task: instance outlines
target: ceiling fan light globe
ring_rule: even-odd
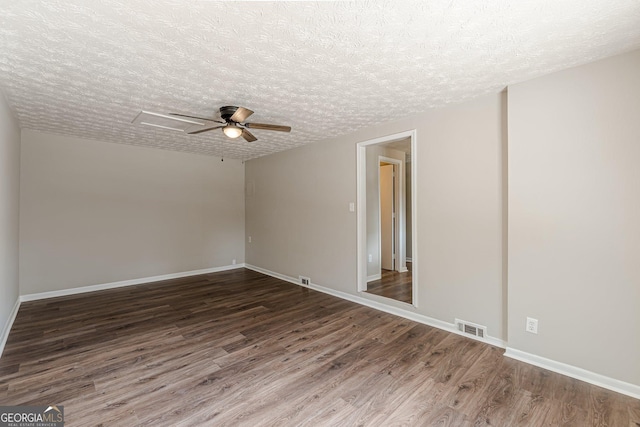
[[[238,127],[232,125],[228,125],[223,128],[223,131],[226,136],[230,138],[235,138],[233,139],[240,137],[242,133],[242,129]]]

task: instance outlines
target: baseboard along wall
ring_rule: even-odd
[[[517,360],[570,377],[610,390],[636,398],[640,400],[640,386],[622,381],[596,373],[577,367],[522,351],[513,348],[507,347],[504,356]]]
[[[2,330],[2,334],[0,337],[0,357],[1,357],[8,338],[10,332],[18,312],[20,305],[20,299],[18,298],[15,302],[11,312]]]
[[[237,264],[190,271],[155,276],[129,280],[100,284],[47,292],[23,295],[20,296],[20,301],[24,302],[71,295],[130,286],[172,279],[192,276],[229,270],[240,268],[244,268],[246,264]]]

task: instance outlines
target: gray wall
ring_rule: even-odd
[[[365,293],[358,294],[356,280],[356,214],[348,211],[348,203],[356,201],[356,143],[374,138],[417,128],[417,153],[412,153],[413,166],[417,168],[417,221],[419,277],[417,301],[419,313],[452,323],[456,317],[487,326],[489,335],[506,340],[503,324],[504,308],[502,274],[503,253],[502,234],[502,192],[503,94],[493,94],[464,104],[441,109],[398,121],[362,130],[352,134],[249,161],[246,165],[246,182],[255,185],[255,193],[246,197],[246,233],[252,237],[252,243],[247,244],[246,257],[249,264],[294,277],[309,276],[313,283],[366,298],[376,298]]]
[[[101,142],[25,130],[22,135],[20,214],[20,294],[29,294],[229,265],[235,258],[238,264],[244,262],[244,167],[240,161],[226,160],[222,163],[219,158]]]
[[[5,334],[5,329],[13,308],[19,296],[19,286],[18,263],[19,241],[18,233],[19,227],[19,205],[20,129],[2,93],[0,93],[0,348]]]
[[[246,197],[246,235],[252,237],[252,242],[246,245],[246,258],[251,264],[294,277],[301,275],[309,276],[314,283],[333,286],[338,289],[346,291],[356,286],[355,263],[356,242],[355,238],[356,214],[349,212],[349,202],[355,202],[355,148],[339,142],[328,142],[321,144],[314,144],[268,156],[245,163],[245,177],[248,187],[256,189]]]
[[[640,386],[640,50],[630,53],[511,86],[509,92],[509,346],[521,350],[632,383]],[[539,335],[530,334],[524,331],[527,316],[539,319]]]

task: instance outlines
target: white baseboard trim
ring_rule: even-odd
[[[381,274],[373,274],[375,275],[368,276],[366,280],[368,282],[366,283],[373,281],[382,279],[381,278]]]
[[[640,399],[640,386],[622,381],[567,364],[508,347],[507,347],[504,356],[517,360],[573,378],[638,399]]]
[[[462,333],[456,328],[455,324],[449,323],[414,312],[385,304],[381,302],[336,290],[319,285],[311,283],[308,288],[321,292],[346,300],[391,314],[395,315],[449,332],[505,349],[506,343],[502,340],[488,336],[483,339]],[[248,269],[298,285],[302,286],[295,278],[249,264],[244,265]]]
[[[281,280],[289,282],[293,284],[299,285],[303,287],[308,287],[301,284],[300,281],[295,279],[294,277],[285,275],[278,273],[249,264],[245,264],[245,268],[267,275],[273,277],[277,278]]]
[[[244,263],[240,264],[230,265],[190,271],[155,276],[121,281],[80,287],[40,293],[21,295],[19,301],[24,302],[78,294],[97,291],[117,288],[173,279],[230,270],[246,267]]]
[[[0,358],[3,352],[10,332],[18,312],[21,302],[19,297],[15,303],[7,321],[5,324],[0,337]]]

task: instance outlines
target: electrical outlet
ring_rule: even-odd
[[[310,278],[303,276],[299,276],[300,284],[305,286],[309,286],[310,284]]]
[[[368,257],[368,262],[372,263],[370,262],[372,262],[372,254],[369,254]]]
[[[236,263],[236,259],[233,259],[232,261],[232,265],[235,265]]]
[[[538,332],[538,320],[533,318],[527,317],[526,326],[526,331],[535,334],[539,333]]]
[[[252,237],[250,236],[248,236],[248,243],[252,243]]]

